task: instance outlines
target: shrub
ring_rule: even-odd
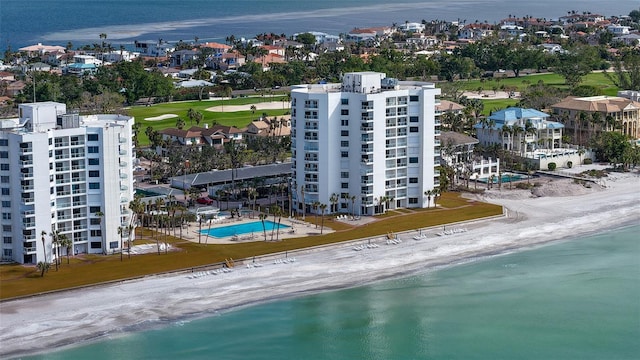
[[[591,158],[585,158],[583,162],[584,165],[591,165],[593,162]]]
[[[572,168],[573,163],[571,162],[573,161],[568,161],[567,163],[567,167],[570,168]]]
[[[548,164],[548,169],[549,171],[553,171],[555,170],[557,166],[556,163],[552,162]]]

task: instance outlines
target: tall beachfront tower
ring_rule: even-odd
[[[132,140],[133,117],[118,115],[100,115],[80,116],[74,113],[67,113],[65,104],[53,102],[40,102],[19,105],[19,118],[0,120],[0,180],[2,260],[23,263],[52,262],[56,255],[52,242],[52,233],[64,234],[72,243],[70,250],[73,254],[86,253],[109,253],[121,250],[121,234],[126,248],[132,217],[128,202],[133,199],[132,163],[135,158]],[[66,256],[66,248],[61,247],[59,253]]]
[[[303,85],[293,86],[291,91],[292,109],[292,193],[294,209],[298,212],[322,212],[312,205],[316,203],[327,204],[326,212],[337,212],[358,215],[370,215],[381,213],[385,208],[412,207],[427,207],[425,192],[439,186],[439,174],[437,168],[440,162],[439,121],[434,114],[440,91],[432,83],[399,81],[377,72],[345,73],[342,83]]]

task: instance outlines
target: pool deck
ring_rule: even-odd
[[[264,241],[264,231],[220,238],[203,234],[199,237],[199,224],[195,222],[188,223],[188,231],[184,232],[182,238],[196,243],[200,241],[206,244],[228,244],[257,241]],[[316,224],[305,222],[299,219],[287,218],[281,218],[281,224],[289,227],[279,230],[278,240],[292,238],[320,235],[320,225],[316,229]],[[211,222],[211,229],[232,225],[261,221],[256,217],[250,217],[244,216],[240,218],[232,218],[224,219],[215,223]],[[335,231],[327,226],[327,220],[329,215],[325,215],[325,225],[323,230],[323,234],[331,233]],[[202,223],[202,230],[207,230],[210,222]],[[271,241],[271,231],[267,229],[267,241]],[[274,232],[273,240],[275,241],[276,236]],[[274,221],[270,218],[265,220]]]

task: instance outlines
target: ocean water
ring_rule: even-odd
[[[228,312],[197,320],[166,322],[161,328],[122,335],[110,335],[98,342],[30,358],[39,359],[313,359],[637,359],[640,352],[640,242],[637,238],[640,226],[634,226],[583,238],[555,243],[531,250],[494,257],[419,275],[376,283],[371,285],[269,303]]]
[[[196,36],[202,41],[223,41],[227,36],[251,37],[264,32],[284,33],[288,35],[306,31],[322,31],[336,35],[350,31],[353,27],[386,26],[395,23],[436,19],[465,21],[469,23],[477,21],[493,23],[512,14],[546,18],[557,18],[572,10],[612,15],[628,14],[631,10],[639,8],[636,0],[603,1],[599,0],[581,0],[578,4],[573,0],[512,1],[506,0],[401,0],[394,2],[383,0],[330,0],[318,1],[280,0],[237,0],[233,1],[209,0],[1,0],[0,5],[0,50],[3,51],[10,46],[13,50],[40,42],[45,44],[65,46],[70,41],[74,48],[101,42],[99,35],[105,32],[108,41],[116,48],[122,45],[132,44],[134,40],[155,40],[161,38],[168,41],[192,41]]]

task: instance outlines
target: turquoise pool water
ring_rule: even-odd
[[[515,174],[511,174],[511,176],[504,174],[503,174],[501,178],[502,178],[502,183],[507,183],[510,181],[515,181],[524,180],[528,177],[525,175]],[[478,182],[487,184],[486,183],[490,180],[487,178],[481,178],[477,180],[479,181]],[[493,183],[496,184],[498,183],[498,179],[496,176]]]
[[[263,232],[265,228],[267,232],[275,228],[280,229],[289,228],[289,226],[281,223],[278,228],[278,224],[271,221],[265,220],[264,223],[264,229],[261,221],[257,221],[220,227],[200,231],[203,234],[207,234],[210,236],[221,238],[236,235],[240,235],[250,233],[258,233]]]

